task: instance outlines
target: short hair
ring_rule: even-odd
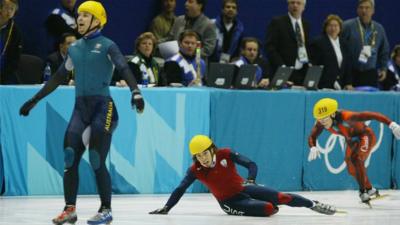
[[[323,33],[326,34],[326,29],[330,22],[333,21],[337,21],[339,23],[340,31],[341,33],[343,25],[343,21],[338,15],[334,14],[330,14],[330,16],[329,14],[323,23]]]
[[[59,37],[58,41],[58,45],[62,44],[66,41],[67,37],[73,36],[73,37],[77,38],[76,34],[75,34],[71,32],[66,32],[64,33]]]
[[[400,45],[396,45],[392,51],[391,54],[391,59],[393,60],[398,56],[400,55]]]
[[[196,41],[201,41],[200,35],[196,32],[192,30],[186,30],[182,32],[179,36],[179,43],[181,43],[185,37],[192,36],[190,37],[194,37],[198,40]]]
[[[150,39],[153,43],[153,52],[154,52],[157,42],[157,38],[155,36],[152,32],[145,32],[141,34],[140,34],[135,41],[135,51],[138,52],[139,50],[139,46],[141,42],[147,39]]]
[[[375,7],[375,1],[373,0],[358,0],[358,6],[366,2],[368,2],[373,6],[371,7]]]
[[[207,0],[196,0],[197,3],[202,5],[201,11],[204,12],[207,2]]]
[[[237,7],[238,3],[237,0],[223,0],[223,4],[222,4],[224,8],[227,3],[232,3],[236,4]]]
[[[244,50],[246,47],[247,43],[252,42],[253,42],[257,43],[258,47],[258,51],[260,51],[260,42],[257,38],[253,37],[246,37],[242,39],[240,46],[241,50]]]

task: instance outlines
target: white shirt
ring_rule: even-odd
[[[340,68],[343,60],[343,57],[340,46],[339,38],[337,37],[335,40],[328,35],[330,41],[334,49],[338,63],[339,68]]]
[[[229,32],[233,26],[233,23],[228,23],[230,24],[225,24],[225,29]]]

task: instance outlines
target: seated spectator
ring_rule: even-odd
[[[154,48],[157,42],[157,40],[152,32],[145,32],[138,37],[135,42],[135,54],[132,59],[128,60],[128,64],[134,75],[138,84],[153,86],[161,86],[165,85],[163,80],[160,75],[159,70],[159,66],[157,62],[153,59]],[[119,80],[116,82],[116,86],[124,87],[128,86],[125,80]],[[145,83],[143,78],[146,79]]]
[[[388,63],[388,67],[386,79],[381,82],[380,85],[382,90],[391,90],[400,91],[400,45],[396,45],[393,50],[391,54],[391,58]]]
[[[79,33],[75,29],[77,28],[76,19],[77,16],[75,6],[76,0],[61,0],[60,6],[52,10],[50,14],[47,18],[45,22],[45,26],[49,35],[49,45],[48,47],[50,52],[57,49],[56,42],[61,39],[61,36],[65,33],[74,33],[76,37],[80,37]]]
[[[152,22],[150,28],[150,32],[152,32],[158,40],[162,39],[167,38],[168,35],[174,23],[176,16],[175,17],[176,0],[161,0],[161,1],[163,5],[163,9],[162,13],[155,17]]]
[[[203,81],[205,74],[206,69],[204,60],[200,56],[199,52],[196,50],[199,46],[200,38],[196,32],[189,30],[182,32],[179,38],[179,43],[180,51],[165,62],[164,71],[166,75],[167,82],[169,85],[179,83],[185,86],[199,86],[203,85]]]
[[[76,41],[76,37],[74,33],[66,33],[62,35],[60,40],[59,41],[58,50],[49,55],[46,60],[46,65],[49,65],[51,70],[51,74],[53,75],[64,61],[67,54],[68,49],[71,44]],[[73,85],[74,83],[73,75],[72,71],[71,71],[64,82],[61,84],[68,85]]]
[[[348,42],[339,36],[342,30],[342,25],[343,23],[340,17],[336,15],[329,15],[326,19],[323,25],[323,34],[315,39],[310,45],[311,61],[313,65],[323,65],[324,67],[322,75],[319,84],[320,89],[326,88],[327,89],[341,89],[352,90],[353,88],[352,84],[351,63],[352,63],[351,54],[349,50]]]
[[[0,3],[0,36],[1,34],[0,43],[0,84],[19,84],[16,73],[22,49],[22,36],[20,31],[13,18],[15,14],[18,9],[18,0],[2,0]]]
[[[226,63],[230,62],[232,58],[237,56],[239,53],[239,48],[240,42],[242,38],[244,30],[244,26],[242,22],[237,18],[238,11],[237,10],[238,6],[237,4],[237,0],[223,0],[222,14],[215,19],[215,23],[217,31],[217,41],[214,52],[210,60],[215,62]]]
[[[261,59],[259,51],[260,51],[260,46],[259,42],[256,38],[248,37],[247,37],[242,39],[241,46],[241,55],[238,60],[237,60],[233,62],[236,66],[241,67],[242,65],[251,64],[256,66],[257,67],[256,76],[256,87],[265,88],[269,85],[268,69],[266,68],[266,64],[265,59]]]
[[[168,38],[170,40],[178,40],[182,32],[186,30],[192,30],[196,32],[201,39],[203,47],[202,56],[205,57],[209,57],[213,52],[215,47],[216,41],[216,30],[215,25],[208,17],[203,14],[206,3],[206,0],[186,0],[185,7],[186,11],[185,15],[182,15],[177,18],[174,23]]]

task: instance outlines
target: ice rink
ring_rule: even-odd
[[[168,215],[149,215],[148,212],[163,206],[169,195],[114,195],[112,204],[114,220],[112,224],[119,225],[232,225],[264,225],[268,224],[281,225],[314,225],[328,224],[371,225],[391,225],[400,224],[400,191],[382,190],[381,194],[390,194],[386,198],[372,201],[373,208],[371,209],[360,203],[356,191],[309,192],[301,192],[297,193],[308,198],[335,205],[339,209],[347,211],[347,213],[330,216],[319,214],[306,208],[294,208],[282,206],[279,213],[269,218],[230,216],[226,215],[221,209],[211,194],[186,194],[176,206],[172,209]],[[0,197],[0,225],[39,225],[52,224],[51,219],[63,209],[63,200],[62,196],[50,197],[41,197]],[[98,196],[79,196],[77,206],[78,220],[76,224],[81,225],[86,224],[86,220],[95,213],[99,205]]]

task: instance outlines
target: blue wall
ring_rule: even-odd
[[[120,46],[123,53],[130,54],[133,50],[133,43],[136,37],[147,29],[150,23],[152,18],[156,15],[159,8],[158,4],[159,0],[102,0],[108,12],[109,20],[108,24],[105,28],[104,33],[112,39]],[[57,4],[59,0],[20,0],[20,9],[17,15],[17,20],[23,32],[24,38],[24,51],[31,54],[35,54],[44,57],[46,54],[45,48],[46,44],[46,37],[43,23],[49,13]],[[272,17],[287,13],[287,7],[286,0],[239,0],[239,16],[246,25],[246,35],[256,36],[264,42],[266,28]],[[316,35],[320,33],[322,22],[327,15],[331,13],[335,13],[346,19],[356,16],[356,8],[357,0],[315,0],[308,1],[304,15],[312,24],[312,35]],[[386,0],[384,1],[377,1],[376,12],[374,19],[383,24],[386,30],[390,42],[392,46],[400,41],[400,35],[397,24],[393,19],[397,17],[398,10],[400,7],[400,1],[396,0]],[[214,17],[220,12],[221,4],[221,0],[209,0],[205,12],[209,17]],[[184,10],[184,0],[177,0],[177,15],[183,14]]]
[[[106,164],[111,174],[114,193],[171,193],[179,183],[191,162],[188,149],[188,142],[194,134],[209,134],[218,147],[229,147],[255,161],[258,165],[257,182],[279,190],[287,191],[312,190],[340,190],[357,189],[357,185],[347,172],[344,162],[344,146],[339,138],[326,132],[317,140],[322,150],[321,158],[308,162],[309,148],[307,144],[307,138],[314,123],[311,111],[316,101],[323,97],[333,97],[339,100],[341,108],[358,111],[368,110],[382,113],[398,122],[400,121],[400,99],[398,93],[392,92],[370,93],[351,92],[257,91],[220,90],[207,88],[155,88],[142,90],[147,107],[142,115],[138,115],[130,108],[130,94],[127,88],[112,88],[111,92],[119,113],[119,125],[114,134],[109,156]],[[65,130],[72,110],[74,99],[74,89],[70,87],[61,87],[44,99],[33,109],[28,117],[21,117],[17,112],[23,102],[37,92],[39,86],[0,86],[0,147],[3,161],[0,157],[0,180],[5,177],[5,195],[62,194],[63,154],[62,144]],[[394,140],[391,130],[383,124],[373,121],[369,125],[377,136],[377,143],[366,165],[372,184],[378,188],[390,188],[394,183],[397,188],[400,180],[400,160],[398,140]],[[96,192],[93,174],[86,154],[80,165],[81,180],[79,190],[81,194],[90,194]],[[204,191],[204,187],[196,184],[188,191],[199,192]],[[240,174],[246,178],[248,172],[238,165]]]

